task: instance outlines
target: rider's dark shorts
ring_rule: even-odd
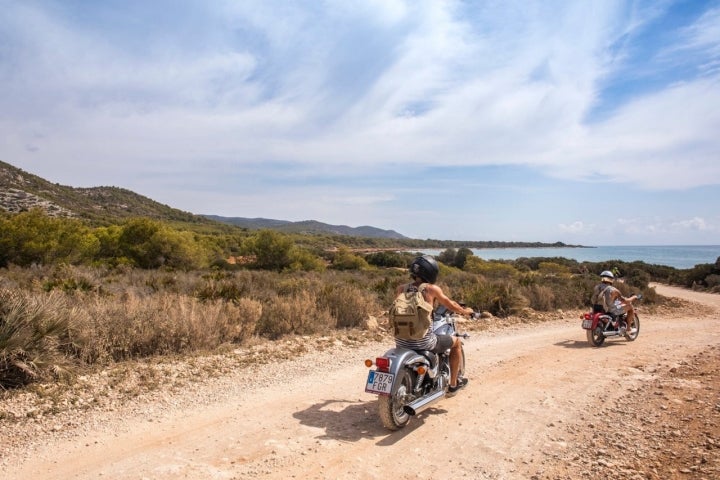
[[[437,339],[436,347],[431,351],[435,353],[440,353],[444,352],[452,347],[453,343],[453,336],[448,335],[439,334],[441,335],[436,335]]]

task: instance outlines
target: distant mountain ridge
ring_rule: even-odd
[[[290,221],[259,218],[229,217],[225,217],[214,215],[204,215],[206,218],[220,222],[229,224],[252,230],[259,229],[268,228],[290,233],[321,233],[350,236],[379,238],[402,239],[407,239],[409,238],[393,230],[385,230],[370,226],[351,227],[344,225],[333,225],[311,220],[300,221],[294,222]]]
[[[402,239],[408,238],[392,230],[384,230],[370,226],[352,227],[341,225],[330,225],[317,221],[309,220],[298,222],[258,218],[226,217],[214,215],[197,215],[165,205],[126,189],[112,186],[104,186],[88,188],[78,188],[56,184],[4,162],[0,161],[0,209],[15,213],[38,208],[52,216],[82,218],[97,224],[111,224],[133,217],[147,217],[152,219],[198,225],[232,225],[251,230],[266,228],[279,230],[288,233],[315,233],[377,238]]]

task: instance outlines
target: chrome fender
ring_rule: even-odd
[[[413,350],[397,347],[395,347],[385,352],[383,356],[388,358],[390,361],[389,373],[393,374],[396,380],[401,369],[411,366],[421,364],[430,367],[430,363],[427,358]],[[395,382],[393,382],[392,391],[393,395],[396,392],[397,386]]]

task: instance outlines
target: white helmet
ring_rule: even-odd
[[[614,276],[612,272],[607,270],[602,272],[601,271],[600,277],[601,275],[601,280],[602,282],[611,283],[614,281]]]

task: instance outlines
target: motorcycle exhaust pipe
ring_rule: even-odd
[[[633,335],[636,331],[634,328],[632,329],[626,330],[625,332],[611,331],[603,331],[603,335],[606,337],[617,336],[623,336],[627,334]]]
[[[445,390],[441,390],[434,393],[429,394],[418,399],[408,404],[403,407],[404,412],[412,416],[416,415],[420,413],[442,398],[445,394]]]

